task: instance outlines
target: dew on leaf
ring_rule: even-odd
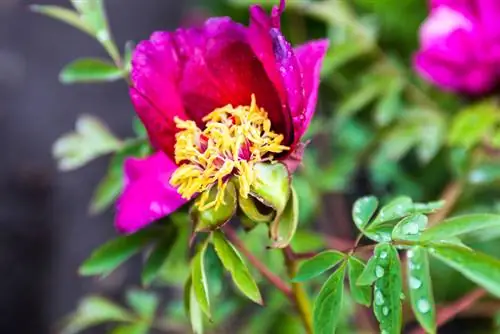
[[[421,287],[422,283],[420,280],[414,277],[410,277],[409,281],[409,285],[411,289],[419,289]]]
[[[408,223],[410,224],[406,224],[403,228],[403,233],[407,235],[415,235],[419,233],[419,228],[418,224],[414,223]]]
[[[380,266],[376,266],[375,271],[376,277],[379,278],[383,277],[384,275],[384,268]]]
[[[382,308],[382,313],[385,317],[386,316],[389,314],[389,308],[385,306]]]
[[[375,304],[378,305],[383,305],[384,303],[384,299],[383,294],[379,291],[377,290],[375,293]]]
[[[430,304],[428,300],[425,299],[421,299],[417,301],[417,307],[418,311],[422,313],[425,313],[429,312],[430,308]]]

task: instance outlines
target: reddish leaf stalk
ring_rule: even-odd
[[[231,227],[227,226],[223,228],[227,237],[233,244],[264,277],[279,290],[283,292],[289,299],[293,299],[292,289],[279,277],[272,272],[256,257],[246,248],[243,242],[237,235],[235,231]]]

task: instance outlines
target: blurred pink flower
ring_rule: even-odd
[[[422,25],[420,31],[420,43],[421,49],[416,53],[414,61],[416,69],[423,77],[444,89],[476,95],[489,92],[499,81],[500,51],[500,1],[496,0],[431,0],[431,11],[429,16]]]
[[[295,168],[303,148],[300,141],[309,124],[316,107],[322,60],[328,47],[327,40],[312,41],[296,48],[292,47],[280,31],[280,18],[285,6],[282,0],[279,7],[274,7],[270,16],[258,5],[250,6],[250,25],[246,27],[226,17],[208,19],[201,27],[177,30],[173,32],[155,32],[149,39],[138,44],[133,56],[130,94],[137,113],[145,126],[152,144],[160,153],[141,162],[133,160],[126,169],[128,183],[119,201],[116,225],[120,231],[130,233],[172,212],[196,195],[208,192],[215,184],[223,189],[230,177],[238,178],[240,195],[245,197],[254,178],[251,168],[256,163],[273,159],[281,161],[291,170]],[[204,206],[219,205],[223,200],[218,198]],[[200,196],[201,203],[208,196]]]

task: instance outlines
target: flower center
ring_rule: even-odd
[[[199,129],[194,121],[175,118],[177,128],[181,130],[176,134],[175,155],[176,162],[179,166],[170,179],[170,184],[177,188],[178,193],[185,199],[189,199],[197,193],[202,193],[197,204],[201,211],[213,207],[217,208],[224,203],[224,191],[232,174],[238,179],[240,197],[247,198],[255,178],[254,163],[273,160],[273,155],[289,149],[289,147],[282,145],[283,135],[277,134],[271,130],[271,123],[265,110],[257,106],[255,96],[252,95],[250,106],[239,106],[235,108],[229,105],[216,109],[202,119],[207,124],[204,130]],[[209,199],[209,190],[213,185],[218,185],[218,191],[214,199]]]

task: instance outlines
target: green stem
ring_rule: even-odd
[[[302,283],[294,282],[292,284],[292,295],[298,312],[302,321],[307,334],[313,334],[312,312],[311,303]],[[283,250],[284,259],[288,274],[291,280],[296,275],[298,268],[298,264],[293,255],[293,252],[289,246]]]

